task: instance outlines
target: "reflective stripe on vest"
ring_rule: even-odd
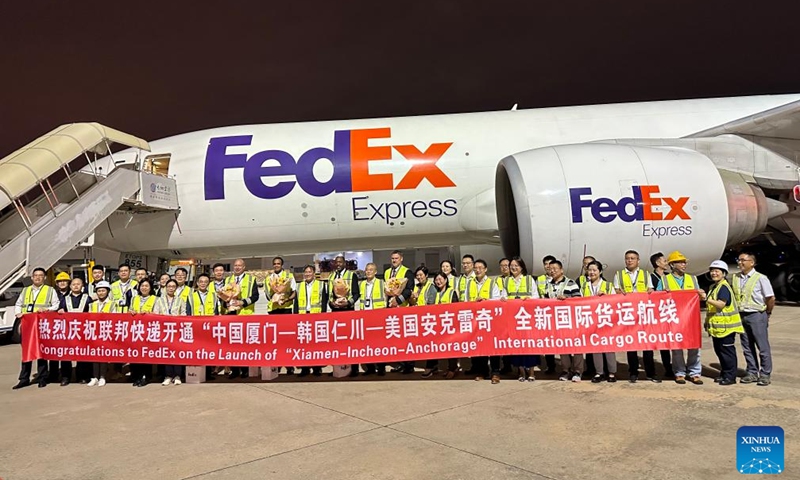
[[[371,295],[371,309],[379,309],[386,308],[385,291],[385,282],[377,277],[373,281],[372,289],[370,293]],[[360,299],[362,309],[364,306],[364,300],[369,298],[366,291],[367,280],[362,280],[359,285]]]
[[[636,292],[647,292],[647,280],[650,274],[646,271],[641,269],[637,270],[635,290],[630,278],[630,276],[627,269],[623,269],[618,272],[619,283],[622,290],[627,293]]]
[[[79,303],[78,307],[72,307],[73,303],[71,297],[75,296],[70,294],[65,298],[65,302],[67,307],[67,311],[72,313],[77,312],[84,312],[87,303],[90,297],[86,294],[81,294]]]
[[[435,299],[435,304],[448,304],[452,303],[454,291],[453,287],[449,287],[441,292],[437,291]]]
[[[128,291],[132,291],[138,286],[138,282],[134,279],[135,280],[129,280],[127,288],[123,291],[121,281],[118,280],[111,284],[111,297],[114,302],[118,304],[122,299],[126,300],[126,294]],[[127,305],[125,306],[117,305],[117,311],[121,313],[126,313],[128,309]]]
[[[684,274],[683,277],[684,278],[683,287],[679,285],[674,274],[669,274],[664,277],[666,281],[663,282],[665,291],[690,290],[696,290],[697,283],[692,275]]]
[[[735,295],[732,296],[730,305],[727,305],[720,311],[709,302],[707,304],[707,313],[705,325],[708,332],[711,336],[721,338],[733,333],[744,333]],[[723,280],[713,287],[707,298],[710,300],[716,300],[720,289],[724,286],[731,290],[730,286],[724,278]]]
[[[753,299],[753,294],[756,286],[761,278],[762,274],[755,272],[746,282],[742,292],[740,283],[741,275],[735,275],[732,287],[734,296],[738,305],[739,310],[743,310],[747,309],[762,312],[766,310],[766,305],[756,303]]]
[[[298,310],[298,314],[315,313],[322,313],[321,292],[322,282],[319,280],[312,280],[311,303],[309,312],[306,311],[307,303],[307,298],[306,290],[307,282],[304,281],[298,284],[296,300],[297,298]]]
[[[428,298],[431,288],[435,288],[432,281],[428,280],[422,287],[416,286],[414,290],[417,294],[417,301],[416,306],[422,306],[427,305],[426,299]]]
[[[241,290],[240,298],[243,300],[250,296],[251,287],[255,285],[255,281],[252,275],[244,273],[242,279],[239,285]],[[238,312],[239,315],[252,315],[255,311],[255,304],[250,304],[241,308]],[[236,283],[236,275],[231,275],[225,279],[225,285]]]
[[[105,302],[101,303],[99,300],[92,303],[89,308],[90,313],[116,313],[116,305],[112,299],[107,298]],[[99,304],[100,308],[98,309]]]
[[[176,288],[175,296],[181,298],[185,303],[189,303],[190,295],[194,292],[192,292],[191,288],[186,285],[181,286]]]
[[[476,278],[471,278],[467,280],[466,297],[466,301],[475,301],[479,298],[486,299],[490,299],[493,282],[492,278],[486,275],[485,280],[478,291],[478,282]]]
[[[213,316],[215,313],[215,306],[216,302],[215,295],[209,292],[206,295],[204,302],[198,291],[194,291],[191,296],[192,316]]]
[[[54,293],[54,289],[46,285],[42,285],[39,290],[36,296],[33,295],[33,286],[25,287],[23,310],[23,313],[27,311],[28,307],[32,306],[34,312],[49,310],[52,304],[52,297]],[[46,303],[36,303],[43,299]]]
[[[131,310],[137,313],[152,313],[154,308],[157,297],[154,295],[149,295],[146,299],[142,305],[142,296],[135,296],[132,302]]]
[[[501,287],[506,291],[508,298],[523,299],[531,298],[532,294],[533,280],[531,276],[527,275],[521,275],[517,286],[513,277],[508,277],[504,278]]]
[[[613,285],[611,283],[604,280],[600,280],[600,284],[595,294],[592,289],[593,285],[588,281],[586,281],[581,289],[582,296],[587,297],[596,295],[600,293],[609,294],[613,294],[615,293]]]

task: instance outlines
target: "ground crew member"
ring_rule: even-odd
[[[453,263],[449,260],[444,260],[440,262],[440,271],[444,273],[448,281],[448,286],[455,289],[455,285],[457,278],[456,274],[455,276],[455,271],[453,267]]]
[[[658,291],[696,290],[701,300],[706,300],[706,293],[698,287],[698,283],[696,277],[686,274],[687,259],[680,251],[670,253],[667,260],[672,272],[662,278],[658,286]],[[689,379],[692,383],[699,385],[703,384],[701,377],[702,367],[700,357],[700,349],[689,349],[685,359],[683,350],[675,349],[672,353],[672,364],[674,371],[676,384],[686,384],[687,367]]]
[[[273,271],[265,285],[268,297],[268,310],[269,314],[291,314],[296,294],[297,285],[293,275],[288,271],[283,269],[284,261],[282,257],[275,257],[272,262],[273,266]],[[273,296],[277,293],[272,290],[272,283],[279,280],[289,283],[289,288],[288,292],[284,294],[284,301],[281,305],[273,302]],[[291,368],[292,367],[287,367],[287,371]]]
[[[294,313],[299,314],[310,314],[321,313],[325,311],[328,299],[327,284],[315,278],[315,267],[312,265],[306,265],[303,270],[303,281],[295,285]],[[302,367],[298,377],[304,377],[313,371],[313,376],[321,376],[323,367],[319,366],[313,367]]]
[[[537,289],[540,298],[546,298],[547,286],[552,277],[550,276],[549,266],[551,262],[556,260],[555,256],[549,255],[542,258],[544,272],[545,273],[536,277]],[[548,374],[554,374],[556,370],[555,355],[547,354],[545,357],[546,368],[544,373]]]
[[[135,294],[135,290],[138,285],[138,281],[130,279],[130,268],[127,264],[119,265],[118,275],[120,279],[111,284],[111,295],[112,299],[116,304],[116,311],[119,313],[124,313],[128,311],[130,307],[132,299]]]
[[[95,290],[98,297],[97,301],[90,304],[89,313],[118,313],[118,304],[110,297],[109,293],[112,288],[107,281],[101,281],[96,285]],[[91,387],[96,386],[103,387],[107,383],[105,378],[108,368],[108,362],[93,362],[93,374],[91,379],[87,386]]]
[[[467,280],[470,278],[474,278],[475,274],[474,269],[474,256],[467,254],[462,257],[461,267],[462,265],[461,275],[455,278],[454,285],[456,292],[459,296],[459,298],[465,298],[465,291]]]
[[[104,266],[97,264],[92,267],[91,274],[92,280],[86,284],[85,291],[92,299],[92,300],[96,300],[97,298],[95,291],[95,285],[100,281],[104,280],[105,272]]]
[[[453,287],[448,284],[448,277],[444,272],[440,271],[434,277],[433,283],[435,295],[430,305],[439,304],[446,304],[458,302],[458,297]],[[439,359],[431,359],[426,361],[425,371],[421,374],[423,378],[430,378],[438,372]],[[450,379],[454,378],[458,371],[458,358],[448,358],[448,369],[445,378]]]
[[[775,305],[775,296],[769,279],[764,275],[755,271],[756,258],[754,254],[746,252],[739,255],[738,262],[742,272],[735,275],[732,282],[732,287],[742,320],[744,331],[741,337],[742,348],[746,362],[747,370],[747,375],[741,379],[740,383],[751,383],[756,382],[760,386],[767,386],[771,383],[772,363],[771,352],[768,335],[769,318]],[[758,350],[758,358],[755,356]]]
[[[130,310],[131,314],[140,314],[153,312],[156,302],[159,297],[153,294],[153,288],[152,283],[147,277],[139,282],[137,295],[133,298]],[[132,386],[137,387],[143,387],[147,385],[151,378],[152,372],[152,364],[146,363],[130,363],[130,374],[132,381]]]
[[[158,283],[154,289],[154,294],[159,297],[165,294],[165,290],[166,284],[171,278],[170,274],[164,273],[159,277]]]
[[[70,294],[66,297],[62,306],[66,312],[89,312],[89,306],[93,301],[91,297],[86,292],[84,281],[81,278],[77,277],[71,280],[70,289]],[[80,383],[85,384],[91,379],[92,373],[92,362],[76,362],[76,378]],[[61,385],[66,386],[69,382],[71,375],[71,371],[69,375],[62,375]]]
[[[603,267],[601,263],[595,260],[590,262],[585,269],[587,279],[581,288],[582,297],[610,295],[616,293],[612,283],[607,281],[602,278]],[[603,353],[594,353],[586,358],[592,358],[595,369],[592,379],[592,383],[599,383],[605,378],[608,382],[612,383],[616,382],[616,376],[617,368],[616,355],[613,351]]]
[[[165,294],[156,301],[153,312],[160,315],[177,316],[183,316],[187,314],[187,305],[177,293],[177,281],[172,279],[167,282],[165,289]],[[165,376],[161,386],[176,385],[180,385],[182,382],[181,378],[184,367],[180,365],[169,364],[164,366]]]
[[[45,268],[38,267],[33,270],[31,277],[32,285],[24,288],[18,297],[15,306],[15,317],[21,321],[23,314],[48,311],[57,311],[59,307],[59,300],[54,289],[44,284],[46,273]],[[21,367],[18,384],[12,389],[19,389],[30,385],[30,378],[32,367],[32,362],[21,362]],[[48,362],[40,357],[37,361],[37,376],[39,389],[47,386],[48,372]],[[24,331],[20,325],[20,332]]]
[[[144,280],[148,278],[148,273],[146,269],[144,268],[137,268],[135,272],[135,280],[139,283]]]
[[[499,265],[500,275],[495,279],[497,288],[501,290],[503,289],[503,279],[510,277],[510,259],[504,257],[499,260]],[[502,367],[500,371],[501,375],[505,375],[511,373],[512,357],[511,355],[504,355],[502,358]]]
[[[583,287],[587,280],[587,270],[588,266],[591,262],[595,262],[597,260],[592,256],[585,256],[582,261],[582,266],[580,274],[578,278],[578,284],[580,288],[584,288]]]
[[[72,374],[72,361],[64,361],[50,360],[48,370],[48,383],[54,383],[66,380],[68,384]],[[60,272],[55,276],[56,293],[59,300],[59,313],[63,314],[66,310],[65,298],[71,293],[70,285],[71,279],[69,274],[65,272]]]
[[[485,260],[479,259],[474,261],[474,277],[468,277],[466,281],[464,301],[471,302],[476,302],[488,300],[492,298],[492,290],[495,285],[493,279],[487,275],[488,266]],[[500,357],[491,357],[491,366],[490,363],[490,358],[485,356],[471,357],[471,367],[466,373],[473,376],[476,382],[490,377],[492,385],[500,383]]]
[[[736,333],[744,333],[738,307],[731,289],[726,279],[728,265],[723,261],[717,260],[712,262],[709,268],[709,272],[714,284],[710,289],[707,299],[707,313],[704,326],[707,332],[712,338],[713,346],[720,362],[720,377],[714,381],[722,385],[731,385],[736,383],[737,366],[737,358],[735,345]]]
[[[190,300],[187,306],[187,314],[191,316],[208,316],[219,315],[217,296],[209,291],[210,278],[207,274],[202,273],[195,278],[195,288],[190,297]],[[206,381],[212,381],[216,379],[213,366],[206,366]]]
[[[563,265],[559,260],[555,260],[549,263],[549,271],[552,278],[548,283],[546,293],[547,298],[563,300],[567,298],[578,297],[581,295],[580,288],[574,281],[566,277],[563,273]],[[584,367],[584,357],[580,354],[561,354],[561,360],[562,372],[558,380],[565,381],[580,382]]]
[[[391,308],[408,306],[408,301],[411,296],[414,285],[414,273],[409,269],[403,265],[403,254],[399,251],[395,249],[390,256],[391,268],[384,271],[384,280],[387,284],[391,278],[405,278],[406,282],[400,294],[396,296],[387,296],[387,308]],[[391,370],[394,372],[399,372],[403,374],[414,374],[414,362],[405,361],[400,363],[398,367]]]
[[[650,256],[650,261],[653,268],[651,275],[651,279],[653,287],[657,287],[662,277],[668,273],[667,269],[668,265],[666,257],[662,252],[658,252]],[[671,362],[671,351],[668,349],[659,350],[662,361],[662,364],[665,370],[664,378],[670,378],[674,379],[674,375]]]
[[[359,282],[359,293],[358,310],[373,310],[386,308],[387,302],[384,280],[377,277],[377,264],[370,262],[365,267],[365,271],[366,279]],[[386,374],[386,363],[366,364],[364,375],[370,375],[376,372],[380,377]]]
[[[337,255],[334,260],[335,270],[328,278],[328,305],[330,310],[334,312],[339,311],[350,311],[355,309],[355,303],[359,300],[358,280],[351,270],[346,269],[346,258],[342,255]],[[343,296],[337,295],[335,285],[338,280],[344,281],[347,286],[347,293]],[[349,377],[357,377],[359,373],[358,364],[352,364]]]
[[[188,305],[190,301],[190,297],[192,292],[190,287],[187,284],[188,274],[188,270],[182,267],[180,267],[175,270],[174,278],[177,283],[177,287],[175,295],[183,300],[184,303]]]
[[[259,298],[259,291],[256,283],[256,279],[251,274],[245,273],[245,263],[243,259],[239,258],[234,261],[233,266],[233,274],[225,279],[225,285],[236,283],[240,286],[241,292],[239,299],[232,300],[226,306],[228,309],[227,314],[232,315],[253,315],[255,312],[255,304]],[[229,378],[234,379],[239,377],[246,378],[249,376],[249,367],[232,367]],[[237,310],[230,310],[231,307],[242,307]]]
[[[620,294],[624,295],[628,293],[646,293],[651,292],[655,289],[652,283],[652,278],[649,272],[640,268],[640,257],[637,251],[633,250],[629,250],[625,252],[625,262],[626,268],[616,272],[613,280],[615,291]],[[643,351],[642,356],[644,363],[644,367],[647,379],[654,383],[661,383],[661,379],[657,376],[656,371],[653,351]],[[637,351],[627,351],[629,383],[636,383],[639,375],[639,357]]]

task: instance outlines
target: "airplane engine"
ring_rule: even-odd
[[[679,250],[689,258],[689,272],[704,272],[712,260],[718,259],[725,248],[758,234],[765,226],[768,218],[785,213],[785,205],[765,197],[760,188],[750,185],[737,173],[718,170],[706,156],[689,149],[641,147],[625,145],[577,144],[534,149],[506,157],[498,164],[495,182],[497,216],[501,242],[506,255],[521,255],[537,272],[542,256],[552,255],[561,260],[567,273],[576,276],[585,255],[593,255],[611,269],[623,268],[625,250],[639,251],[642,268],[650,268],[649,257],[652,253]]]

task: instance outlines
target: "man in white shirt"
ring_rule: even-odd
[[[46,273],[44,269],[36,267],[31,275],[32,285],[24,288],[17,299],[15,306],[15,315],[18,320],[22,320],[23,315],[30,313],[59,310],[60,300],[54,288],[44,285]],[[18,384],[12,389],[19,389],[30,385],[30,378],[32,367],[32,362],[21,362],[21,367]],[[48,378],[48,362],[40,357],[37,361],[37,376],[39,388],[46,387]]]
[[[735,274],[731,286],[739,309],[742,322],[745,331],[741,336],[741,343],[747,367],[747,375],[741,379],[740,383],[756,383],[760,386],[767,386],[771,383],[772,361],[768,333],[769,318],[775,305],[775,296],[769,278],[755,270],[756,258],[754,254],[746,252],[739,255],[737,261],[741,269],[741,273]],[[758,359],[755,357],[758,350]]]

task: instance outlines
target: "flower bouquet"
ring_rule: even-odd
[[[269,284],[272,295],[271,300],[273,304],[278,306],[281,308],[285,308],[287,303],[285,299],[289,296],[291,289],[291,279],[287,276],[273,275]]]
[[[222,289],[216,291],[217,297],[227,304],[227,312],[237,311],[241,309],[240,301],[241,289],[240,285],[236,283],[230,283],[225,285]]]
[[[390,278],[385,284],[385,292],[388,297],[396,297],[402,294],[403,289],[404,289],[407,282],[407,278],[399,278]]]

